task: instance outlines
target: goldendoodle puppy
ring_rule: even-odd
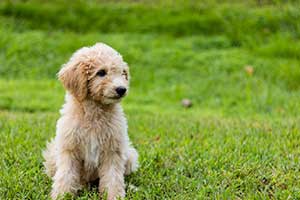
[[[43,153],[45,160],[44,165],[47,173],[53,180],[51,196],[55,199],[66,192],[74,194],[85,185],[89,182],[99,178],[99,193],[107,192],[108,199],[115,199],[125,196],[125,191],[124,176],[136,170],[138,166],[138,153],[131,145],[130,141],[127,134],[127,122],[120,104],[121,99],[128,93],[129,85],[129,70],[127,65],[123,60],[121,55],[109,46],[102,43],[98,43],[91,47],[85,47],[75,52],[69,61],[64,65],[58,74],[59,79],[67,91],[64,105],[60,112],[61,116],[57,123],[56,137],[48,144],[46,149]]]

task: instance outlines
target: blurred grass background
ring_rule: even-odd
[[[136,192],[128,187],[128,199],[229,199],[300,199],[299,178],[299,159],[300,61],[300,2],[278,0],[220,1],[216,0],[210,1],[157,0],[153,1],[104,1],[100,0],[88,1],[5,0],[0,2],[0,124],[1,168],[0,197],[8,199],[45,199],[50,190],[51,182],[42,172],[41,150],[49,139],[54,136],[56,119],[64,97],[64,92],[55,75],[76,49],[99,42],[107,43],[119,51],[130,65],[132,80],[130,94],[123,103],[129,119],[130,134],[141,155],[141,168],[137,175],[133,175],[126,181],[140,189]],[[184,97],[193,101],[193,107],[189,109],[183,108],[180,103]],[[86,191],[79,198],[97,198],[97,193]]]

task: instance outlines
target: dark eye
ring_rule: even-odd
[[[97,72],[97,75],[101,77],[104,77],[106,75],[106,71],[105,70],[101,70]]]
[[[122,74],[123,75],[125,76],[126,80],[128,79],[128,75],[126,71],[124,70]]]

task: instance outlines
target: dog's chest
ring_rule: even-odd
[[[84,159],[85,167],[88,168],[98,168],[101,163],[101,159],[105,151],[113,151],[115,148],[115,146],[120,146],[116,142],[120,136],[119,132],[119,127],[114,125],[115,126],[111,126],[106,124],[97,125],[95,122],[95,126],[89,128],[84,130],[83,138],[84,142]]]
[[[102,150],[101,146],[102,148],[101,142],[97,136],[98,135],[91,133],[93,134],[87,134],[86,141],[84,145],[85,146],[85,150],[84,154],[85,154],[84,158],[86,167],[96,167],[98,166],[100,162],[100,158]]]

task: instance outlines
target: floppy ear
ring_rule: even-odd
[[[85,64],[81,62],[78,62],[70,61],[62,67],[58,74],[58,78],[62,83],[65,89],[67,90],[73,95],[80,101],[84,100],[86,98],[88,90],[87,85],[88,74],[86,74],[85,69]]]

